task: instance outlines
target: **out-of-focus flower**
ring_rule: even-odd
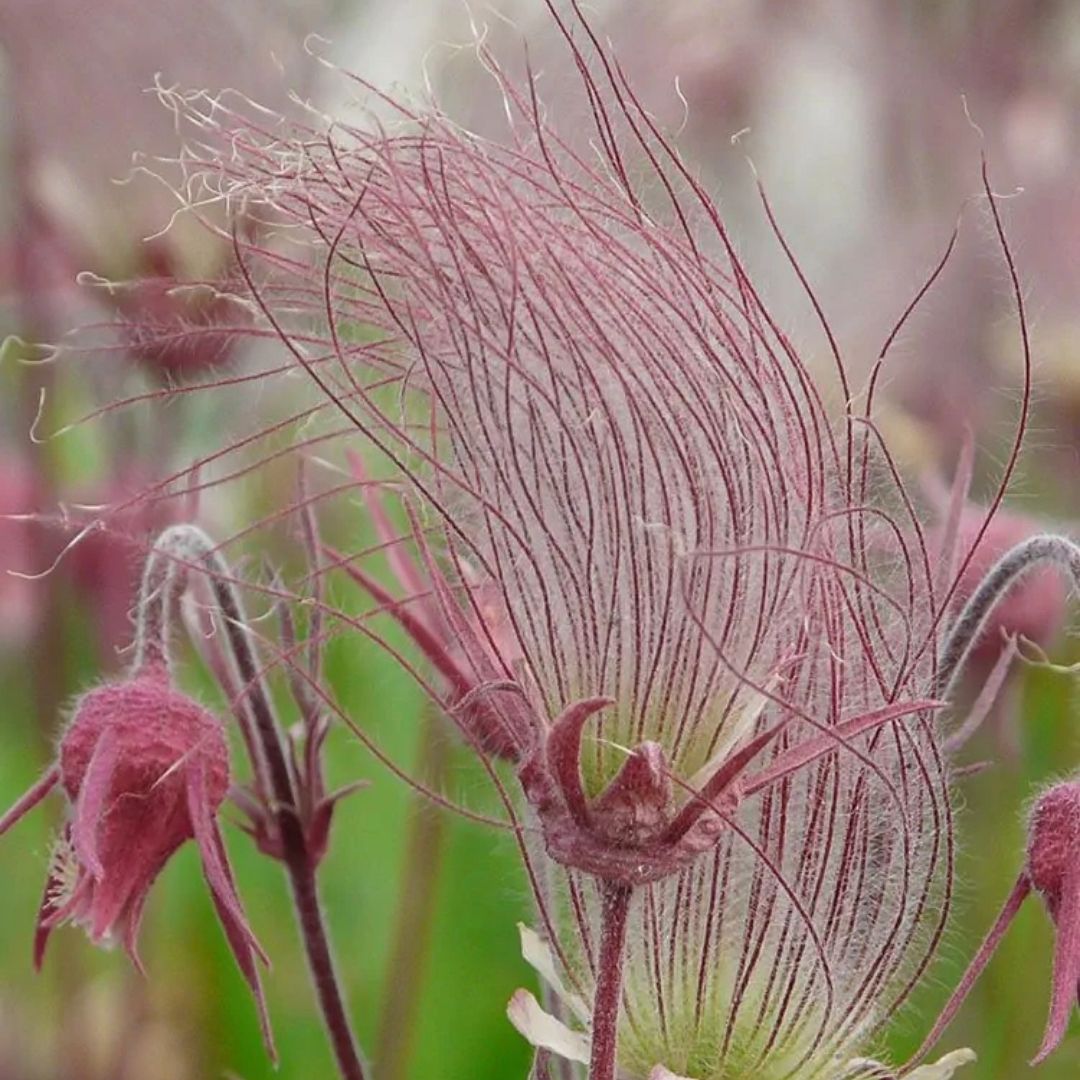
[[[110,321],[108,349],[134,358],[153,381],[188,381],[231,358],[229,334],[215,324],[230,322],[210,291],[197,283],[226,273],[232,253],[228,240],[182,220],[165,229],[178,206],[171,192],[142,173],[145,166],[176,146],[173,120],[158,98],[155,84],[214,85],[236,82],[255,94],[287,108],[290,91],[302,99],[312,90],[315,68],[302,47],[306,34],[321,27],[329,5],[322,0],[195,0],[174,10],[138,0],[107,0],[89,5],[73,0],[12,0],[0,6],[0,86],[7,109],[3,135],[6,198],[0,202],[0,298],[15,297],[19,332],[31,338],[56,340],[71,321],[88,322],[87,303],[100,302]],[[123,282],[111,291],[77,289],[78,282]],[[143,332],[134,339],[129,333],[135,307]]]
[[[41,596],[29,580],[19,575],[31,572],[35,552],[35,531],[38,527],[30,519],[38,509],[39,486],[36,474],[22,455],[7,450],[0,465],[0,647],[5,651],[27,641],[38,621]]]
[[[174,140],[171,119],[152,93],[156,77],[168,85],[242,83],[247,91],[282,101],[290,86],[302,92],[307,77],[301,43],[320,7],[278,0],[268,3],[193,0],[175,11],[136,0],[109,0],[89,6],[74,0],[10,0],[0,11],[0,42],[6,98],[12,105],[10,134],[21,191],[66,240],[70,265],[128,277],[139,263],[138,247],[145,236],[160,229],[176,206],[168,192],[151,182],[118,186],[132,171],[134,152],[151,157],[171,150]],[[169,236],[174,255],[188,271],[208,267],[205,238],[182,226]]]
[[[95,943],[119,940],[138,967],[137,938],[144,906],[153,882],[175,851],[188,839],[196,840],[213,900],[235,958],[256,999],[266,1039],[271,1039],[255,957],[265,959],[241,908],[216,817],[229,787],[229,755],[219,719],[173,687],[164,664],[150,663],[123,680],[91,690],[77,702],[70,725],[60,741],[58,761],[0,820],[2,834],[59,784],[69,801],[69,817],[55,851],[38,919],[34,950],[35,963],[40,966],[50,932],[61,922],[81,924]]]
[[[189,381],[226,362],[230,356],[233,337],[219,325],[236,319],[235,306],[212,285],[182,280],[184,271],[166,244],[159,239],[144,246],[140,277],[129,284],[110,287],[110,295],[130,332],[126,342],[129,351],[153,377],[168,383]]]
[[[1016,694],[1012,668],[1017,657],[1032,651],[1040,657],[1065,625],[1069,592],[1058,568],[1042,566],[1020,575],[994,603],[966,657],[958,686],[958,702],[968,714],[945,743],[949,752],[959,749],[978,729],[988,723],[994,729],[1003,754],[1013,757],[1017,755]],[[930,536],[940,589],[947,589],[958,571],[950,607],[958,614],[1004,557],[1026,542],[1046,533],[1045,524],[1004,507],[992,511],[965,500],[970,474],[972,446],[969,442],[964,452],[952,495],[947,497],[934,480],[926,485],[942,519]]]

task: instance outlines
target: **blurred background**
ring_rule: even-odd
[[[1036,391],[1026,452],[989,550],[1051,523],[1076,535],[1080,503],[1080,7],[1072,0],[625,0],[597,0],[589,8],[642,96],[712,192],[772,311],[811,363],[828,363],[824,338],[764,216],[749,158],[765,186],[783,231],[819,297],[859,386],[898,316],[928,276],[961,217],[960,239],[946,270],[890,352],[880,422],[905,470],[932,506],[969,431],[976,445],[975,501],[989,496],[1000,473],[1020,407],[1021,348],[1008,276],[980,195],[980,150],[985,148],[1031,314]],[[205,334],[150,348],[133,328],[94,353],[74,350],[56,364],[29,342],[58,341],[73,327],[138,319],[180,329],[209,321],[213,299],[172,285],[229,271],[230,251],[184,217],[163,234],[177,202],[145,172],[178,151],[172,119],[152,87],[231,87],[277,110],[348,107],[350,87],[311,56],[311,50],[404,95],[435,92],[451,114],[480,131],[499,130],[502,102],[475,60],[468,11],[450,0],[101,0],[0,0],[0,416],[0,805],[9,804],[44,770],[74,694],[124,666],[140,543],[168,520],[143,506],[120,535],[93,535],[58,559],[85,515],[212,447],[226,406],[197,394],[159,410],[131,411],[50,439],[54,416],[77,416],[120,396],[161,392],[264,362],[255,349]],[[30,967],[32,927],[62,807],[56,798],[0,842],[0,1080],[200,1080],[212,1077],[314,1079],[334,1075],[293,926],[284,874],[237,828],[226,835],[249,918],[275,964],[265,980],[282,1062],[276,1074],[264,1058],[253,1007],[215,919],[191,844],[168,865],[148,908],[142,946],[148,979],[69,929],[57,934],[40,977]],[[343,728],[330,735],[331,782],[371,781],[341,806],[320,881],[351,1007],[365,1048],[394,1063],[379,1080],[524,1077],[530,1053],[504,1018],[507,998],[532,978],[519,957],[515,923],[530,916],[517,854],[504,837],[457,819],[436,816]],[[1023,860],[1022,807],[1046,782],[1072,773],[1080,759],[1076,676],[1042,666],[1019,668],[984,731],[964,751],[962,763],[993,762],[958,784],[960,855],[957,915],[932,977],[889,1036],[889,1053],[912,1051],[1004,900]],[[342,709],[407,771],[468,799],[481,784],[468,757],[425,712],[421,692],[371,643],[346,635],[327,649],[327,674]],[[1023,1076],[1046,1019],[1052,936],[1043,910],[1028,904],[942,1045],[977,1048],[971,1080]],[[472,7],[511,69],[520,66],[524,36],[550,113],[570,130],[584,111],[539,0]],[[1059,666],[1080,662],[1075,613],[1058,583],[1041,581],[1002,620],[1042,645]],[[250,506],[203,500],[200,517],[222,533],[288,498],[294,476],[266,468],[250,480]],[[349,504],[323,525],[332,540],[356,549],[371,541],[360,506]],[[1064,1080],[1080,1070],[1080,1022],[1039,1076]],[[190,686],[211,701],[216,690],[193,662]],[[412,1017],[393,993],[414,986]]]

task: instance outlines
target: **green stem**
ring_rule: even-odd
[[[391,951],[375,1059],[378,1064],[380,1080],[407,1080],[410,1061],[415,1044],[418,1010],[426,971],[436,906],[437,888],[447,831],[446,816],[428,801],[418,796],[410,829],[399,895],[401,899]],[[445,777],[449,758],[449,747],[438,718],[428,713],[422,726],[419,764],[422,781],[437,790]]]

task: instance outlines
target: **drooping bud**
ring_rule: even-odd
[[[35,965],[40,966],[51,930],[67,921],[83,926],[94,943],[120,942],[140,970],[137,941],[142,913],[153,883],[175,851],[190,838],[197,842],[207,885],[235,959],[256,1000],[266,1045],[272,1056],[275,1052],[255,957],[268,962],[243,913],[216,816],[230,787],[229,751],[223,725],[215,715],[175,687],[171,673],[169,638],[177,601],[186,581],[186,568],[158,551],[148,560],[139,605],[134,664],[125,678],[93,689],[78,699],[52,768],[0,819],[0,836],[59,784],[70,802],[68,816],[53,857],[37,921],[34,948]],[[187,534],[178,528],[171,534],[182,542]]]
[[[1015,918],[1034,889],[1042,896],[1056,929],[1050,1012],[1042,1043],[1031,1064],[1038,1065],[1055,1050],[1063,1038],[1074,1002],[1080,993],[1080,780],[1076,779],[1053,786],[1036,800],[1030,817],[1027,861],[996,919],[912,1061],[917,1063],[933,1047],[960,1010],[970,991],[990,961]],[[907,1075],[915,1077],[920,1070]]]
[[[1043,1041],[1032,1063],[1042,1062],[1057,1046],[1063,1037],[1073,1006],[1080,993],[1080,780],[1056,784],[1038,799],[1031,815],[1028,848],[1028,874],[1033,886],[1043,898],[1056,930],[1050,1012]]]
[[[162,668],[152,668],[134,678],[94,689],[78,702],[71,724],[59,745],[60,780],[75,812],[69,827],[78,876],[75,890],[66,903],[54,903],[41,923],[42,937],[63,917],[83,924],[95,942],[119,932],[128,950],[134,954],[138,920],[150,884],[179,845],[196,835],[196,823],[211,818],[225,797],[229,781],[228,753],[220,721],[194,701],[172,689]]]

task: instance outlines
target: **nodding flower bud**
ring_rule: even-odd
[[[1030,820],[1027,872],[1031,884],[1043,898],[1056,930],[1050,1013],[1042,1044],[1033,1062],[1039,1063],[1054,1050],[1063,1038],[1073,1006],[1080,995],[1080,779],[1054,785],[1036,801]]]
[[[1058,1047],[1065,1033],[1073,1005],[1080,997],[1080,777],[1052,786],[1035,801],[1030,817],[1027,860],[999,914],[913,1060],[920,1060],[947,1028],[989,962],[1017,914],[1034,889],[1043,898],[1056,930],[1050,1011],[1042,1042],[1031,1064],[1040,1064]]]
[[[0,835],[59,783],[70,802],[69,816],[54,854],[38,918],[34,952],[35,964],[40,966],[51,930],[67,921],[83,926],[95,944],[119,939],[137,967],[141,967],[136,948],[141,915],[152,884],[174,852],[189,838],[196,841],[212,899],[238,964],[255,997],[268,1048],[272,1043],[255,957],[266,961],[242,910],[216,817],[230,783],[228,748],[221,723],[213,714],[173,687],[165,664],[153,661],[120,681],[92,689],[77,702],[69,728],[60,740],[58,762],[0,821]]]

